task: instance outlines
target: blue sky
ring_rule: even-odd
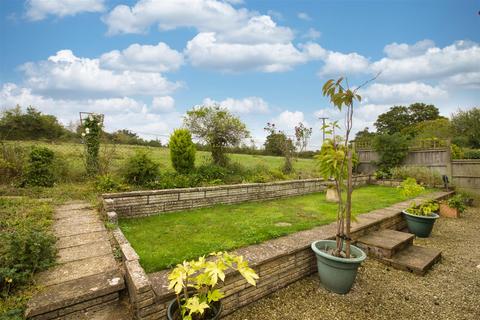
[[[317,148],[320,141],[318,117],[323,115],[335,120],[340,117],[321,95],[321,84],[329,78],[347,76],[353,86],[381,71],[381,77],[361,91],[365,101],[356,108],[355,130],[372,127],[377,115],[394,105],[418,102],[434,103],[446,117],[459,108],[467,109],[478,105],[480,96],[480,0],[333,1],[165,0],[116,1],[100,0],[33,0],[29,1],[1,0],[0,5],[0,108],[7,108],[19,104],[23,106],[32,105],[47,113],[55,114],[65,123],[77,119],[79,110],[105,113],[107,130],[128,128],[148,137],[158,136],[164,140],[173,129],[181,125],[181,118],[186,110],[203,103],[219,103],[241,117],[246,123],[258,145],[263,142],[265,122],[274,122],[289,134],[293,134],[293,127],[300,121],[315,128],[311,146]]]

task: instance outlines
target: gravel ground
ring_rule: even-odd
[[[442,260],[438,263],[423,277],[393,269],[369,258],[359,270],[356,283],[348,295],[338,295],[330,293],[321,287],[316,274],[278,291],[271,295],[237,311],[224,319],[233,320],[316,319],[400,319],[433,319],[437,320],[480,319],[480,250],[477,238],[480,234],[480,208],[471,208],[459,219],[438,219],[430,238],[414,240],[416,244],[428,247],[434,247],[442,250]]]

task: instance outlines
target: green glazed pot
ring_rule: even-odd
[[[419,237],[425,238],[430,236],[432,230],[435,222],[439,218],[438,214],[434,213],[430,216],[424,216],[414,215],[407,212],[403,211],[404,216],[406,220],[409,231]]]
[[[223,306],[220,300],[212,304],[208,310],[208,314],[206,315],[205,320],[216,320],[220,319],[223,310]],[[167,310],[167,316],[168,320],[181,320],[181,316],[179,311],[178,304],[176,299],[173,299],[169,304]]]
[[[311,244],[312,249],[316,255],[318,272],[322,285],[327,289],[335,293],[344,294],[348,293],[353,285],[357,274],[357,270],[360,265],[366,258],[366,254],[358,247],[351,245],[351,253],[356,258],[347,259],[333,256],[324,251],[326,249],[332,249],[336,248],[336,241],[332,240],[319,240]]]

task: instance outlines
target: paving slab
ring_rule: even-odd
[[[87,244],[92,242],[103,241],[108,241],[108,234],[106,230],[102,230],[102,231],[80,234],[64,237],[58,238],[56,245],[58,249],[68,248]]]
[[[103,240],[100,241],[92,242],[74,247],[65,248],[58,251],[57,263],[65,263],[83,259],[90,258],[107,255],[112,251],[111,247],[109,243]]]
[[[440,260],[441,256],[441,251],[437,249],[433,248],[424,247],[418,246],[413,245],[399,252],[394,256],[390,259],[385,259],[379,260],[398,269],[412,272],[419,275],[424,275],[433,264]]]
[[[125,285],[122,274],[117,270],[103,273],[82,278],[81,281],[71,281],[53,285],[42,291],[31,299],[29,306],[26,312],[27,316],[30,317],[59,309],[94,299],[100,296],[105,296],[109,294],[123,289]]]
[[[57,237],[61,237],[70,236],[81,234],[96,232],[106,230],[104,225],[102,221],[97,221],[93,223],[79,224],[58,224],[53,226],[54,232]]]
[[[96,257],[64,263],[38,274],[37,281],[41,286],[49,286],[65,282],[83,278],[84,277],[118,269],[112,253],[110,253],[103,256]]]

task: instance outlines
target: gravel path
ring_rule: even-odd
[[[480,319],[480,249],[478,239],[480,232],[480,208],[471,208],[459,219],[438,219],[431,238],[414,240],[417,245],[442,249],[442,260],[438,263],[423,277],[390,268],[372,259],[368,259],[359,270],[356,283],[351,292],[343,296],[330,293],[321,287],[316,274],[293,284],[230,315],[224,320],[258,320],[293,319],[298,320],[321,319],[394,319],[398,320],[409,319],[433,319],[437,320]]]

